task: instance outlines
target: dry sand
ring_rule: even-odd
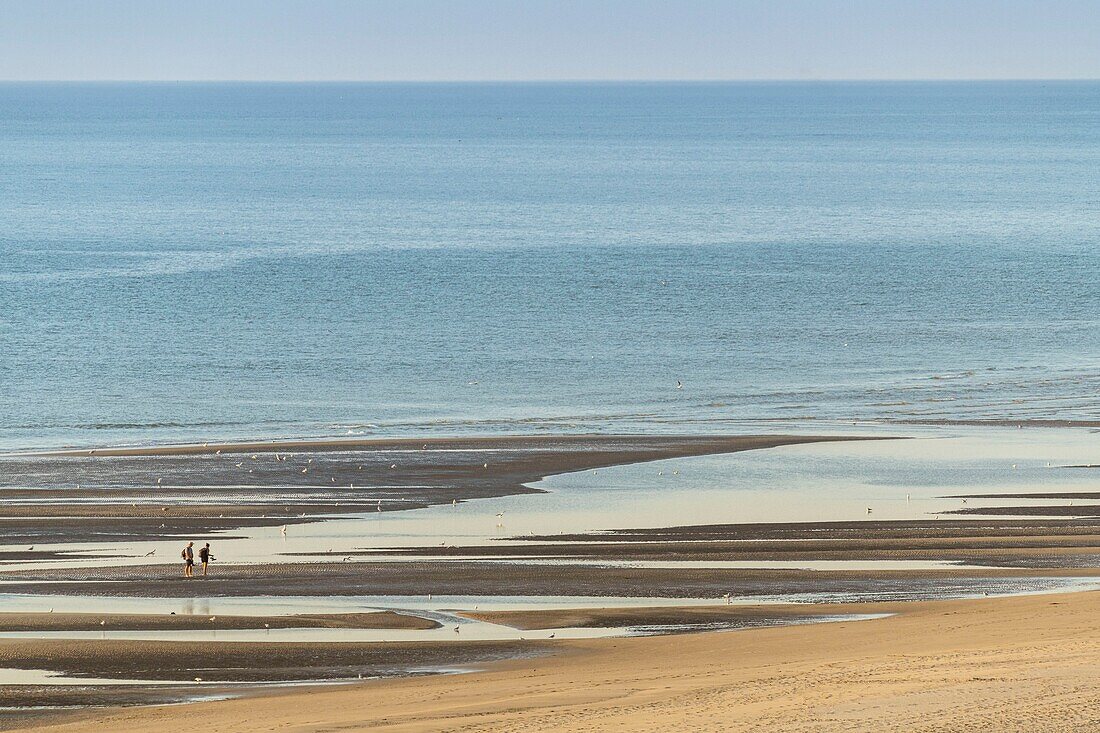
[[[111,730],[120,733],[160,733],[171,730],[231,731],[284,730],[299,733],[327,731],[680,731],[899,731],[1012,731],[1033,732],[1100,729],[1100,593],[912,603],[900,615],[879,620],[666,637],[560,642],[555,657],[504,662],[480,674],[377,682],[337,689],[297,691],[271,696],[169,707],[83,712],[72,722],[40,730],[63,731]]]

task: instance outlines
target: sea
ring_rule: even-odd
[[[1100,84],[1096,82],[466,83],[458,84],[0,83],[0,450],[266,438],[577,432],[761,432],[971,422],[999,424],[1100,421]]]

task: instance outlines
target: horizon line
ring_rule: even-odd
[[[40,79],[0,78],[1,84],[86,84],[109,83],[146,84],[189,84],[212,83],[247,84],[566,84],[599,84],[620,83],[651,84],[674,83],[678,84],[773,83],[960,83],[987,82],[1100,82],[1100,76],[1082,76],[1078,77],[829,77],[814,78],[794,77],[727,78],[549,78],[514,79],[504,78],[456,79],[357,79],[353,78],[267,79],[203,78],[186,79],[136,78],[111,78],[89,79],[56,78]]]

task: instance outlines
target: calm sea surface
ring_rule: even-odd
[[[280,85],[0,84],[0,448],[253,437],[571,430],[705,430],[822,425],[845,420],[1100,419],[1100,83]]]

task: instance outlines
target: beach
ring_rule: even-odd
[[[749,435],[605,435],[220,443],[2,455],[0,583],[0,724],[13,730],[48,725],[137,731],[190,725],[225,731],[275,726],[298,730],[569,730],[676,729],[863,730],[963,730],[983,719],[1005,731],[1031,714],[1055,727],[1090,718],[1087,703],[1049,714],[1052,701],[1088,687],[1090,613],[1100,602],[1100,547],[1090,435],[1074,428],[992,431],[960,427],[921,434]],[[216,555],[208,577],[183,579],[177,555],[183,538],[210,539]],[[999,706],[1042,678],[1049,692]],[[982,692],[983,706],[956,712],[967,688]],[[975,671],[980,659],[1013,672]],[[1036,625],[1045,629],[1041,640],[1023,632]]]
[[[586,730],[592,731],[725,730],[816,731],[1047,731],[1086,730],[1100,724],[1095,698],[1100,632],[1100,593],[909,604],[880,609],[896,614],[879,620],[678,636],[559,643],[553,656],[495,664],[476,674],[381,682],[176,707],[76,714],[71,722],[34,730],[75,731],[91,727],[131,732],[180,729],[219,731],[275,729],[302,731],[355,730],[413,731]]]

